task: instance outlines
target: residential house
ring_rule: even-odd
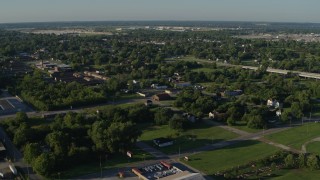
[[[220,121],[222,121],[226,119],[227,119],[227,114],[225,113],[220,113],[216,111],[212,111],[214,112],[209,112],[209,118]]]
[[[169,87],[165,85],[152,84],[151,87],[152,88],[160,90],[158,89],[165,89]]]
[[[171,96],[169,94],[163,93],[161,94],[157,94],[153,96],[152,95],[152,99],[155,101],[158,101],[171,100]]]
[[[276,114],[279,118],[280,117],[282,113],[281,110],[282,109],[278,109],[276,112]]]
[[[268,107],[279,108],[280,106],[280,104],[277,100],[273,99],[268,99],[267,101],[267,105]]]

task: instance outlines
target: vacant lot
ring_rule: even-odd
[[[190,161],[186,162],[191,166],[211,176],[220,171],[246,164],[252,161],[261,159],[276,152],[278,149],[272,146],[262,143],[258,141],[245,141],[237,144],[220,149],[206,152],[195,155],[189,157]]]
[[[219,127],[215,127],[202,124],[194,124],[193,128],[180,133],[174,130],[170,129],[168,125],[158,126],[153,126],[149,127],[144,130],[140,140],[144,141],[150,145],[154,145],[152,141],[153,139],[163,137],[169,137],[175,139],[174,145],[167,147],[159,148],[163,153],[172,154],[179,153],[179,147],[181,152],[189,150],[209,144],[216,143],[220,141],[224,141],[230,139],[235,138],[237,135],[231,132],[225,130]]]

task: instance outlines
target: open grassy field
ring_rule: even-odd
[[[134,149],[133,151],[132,149],[133,156],[134,157],[130,158],[124,154],[115,155],[116,157],[106,159],[105,157],[102,157],[102,170],[117,168],[121,170],[122,167],[126,167],[128,164],[136,162],[145,160],[149,160],[153,158],[153,156],[139,149]],[[100,172],[100,159],[96,159],[95,163],[94,161],[84,164],[78,165],[75,167],[68,170],[69,171],[60,172],[60,175],[62,179],[66,179],[75,178],[83,175]],[[58,178],[58,174],[57,174],[55,178]]]
[[[238,143],[237,144],[220,149],[206,152],[194,155],[189,157],[190,161],[186,162],[189,165],[203,172],[208,175],[213,175],[218,172],[224,170],[234,167],[236,167],[239,165],[243,165],[255,160],[258,160],[274,153],[279,149],[261,142],[251,140],[253,141],[246,141]]]
[[[310,143],[306,146],[306,149],[308,153],[313,153],[319,155],[320,155],[320,142],[312,142]]]
[[[182,152],[206,145],[207,144],[217,143],[218,142],[234,138],[238,135],[218,127],[209,126],[204,124],[194,124],[193,128],[185,131],[179,134],[174,130],[170,129],[168,125],[158,126],[151,126],[144,130],[142,135],[139,139],[153,146],[154,145],[152,141],[153,139],[163,137],[169,137],[175,139],[174,145],[166,147],[160,148],[158,149],[167,154],[172,154],[179,153],[179,147],[181,152]]]
[[[191,70],[194,72],[202,72],[207,73],[208,72],[212,72],[216,69],[206,68],[198,68]]]
[[[204,63],[209,63],[214,61],[210,61],[205,59],[200,59],[193,56],[183,56],[185,57],[175,58],[168,58],[165,60],[174,61],[189,61],[193,62],[194,61]]]
[[[246,122],[237,121],[235,125],[233,126],[232,127],[237,129],[251,133],[256,133],[264,130],[260,129],[254,129],[247,127]]]
[[[276,177],[273,177],[273,179],[278,180],[316,180],[320,179],[320,171],[311,171],[307,169],[299,169],[287,170],[283,169],[276,172]]]
[[[320,123],[306,123],[302,126],[297,126],[282,132],[277,133],[266,136],[266,138],[279,143],[292,147],[296,149],[301,149],[301,146],[306,142],[310,140],[320,136]]]

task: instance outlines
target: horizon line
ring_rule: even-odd
[[[320,22],[308,22],[286,21],[260,21],[240,20],[158,20],[154,19],[156,20],[76,20],[56,21],[35,21],[15,22],[0,22],[0,24],[21,24],[40,23],[69,23],[90,22],[226,22],[245,23],[285,23],[304,24],[320,24]]]

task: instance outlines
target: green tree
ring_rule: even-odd
[[[91,131],[90,129],[89,134],[91,138],[95,145],[95,148],[100,151],[109,153],[122,152],[130,147],[136,142],[137,138],[141,135],[141,131],[138,129],[136,127],[132,122],[112,122],[110,125],[108,122],[104,121],[96,121],[92,126]]]
[[[55,165],[55,158],[53,154],[49,153],[42,153],[41,155],[36,158],[33,164],[33,167],[35,171],[41,175],[48,176],[52,173],[53,173]]]
[[[29,164],[33,164],[34,160],[41,154],[41,149],[39,144],[37,143],[30,143],[26,145],[23,152],[24,158]]]
[[[291,110],[290,109],[286,109],[282,112],[281,117],[281,121],[284,122],[288,122],[290,120],[291,116]]]
[[[228,126],[231,126],[235,125],[235,117],[232,115],[227,118],[227,122]]]
[[[294,168],[296,163],[295,164],[295,160],[293,154],[288,154],[284,161],[285,162],[285,166],[288,168]]]
[[[173,111],[171,109],[167,108],[158,108],[155,113],[154,118],[155,124],[158,125],[168,124],[168,123],[171,118],[173,114]]]
[[[52,148],[55,155],[59,157],[64,157],[67,155],[69,143],[69,136],[61,131],[54,131],[46,136],[46,141],[48,145]]]
[[[15,130],[13,139],[13,143],[17,146],[19,147],[26,143],[28,141],[29,129],[26,123],[21,124],[16,130]]]
[[[249,128],[260,129],[264,127],[265,123],[261,115],[252,115],[249,120],[247,125]]]
[[[302,168],[306,166],[306,158],[305,154],[301,153],[300,155],[299,153],[298,159],[298,163],[300,168]]]
[[[16,115],[16,119],[15,117],[16,122],[20,124],[20,123],[27,122],[28,121],[28,117],[26,113],[24,112],[17,112]]]
[[[318,170],[320,168],[320,164],[319,159],[317,156],[312,154],[313,155],[309,155],[307,159],[307,164],[308,168],[310,168],[312,170]]]
[[[169,126],[172,130],[173,129],[181,131],[184,130],[184,123],[186,123],[185,117],[184,119],[180,114],[174,114],[172,118],[171,118],[169,122]]]
[[[291,112],[294,118],[295,117],[297,119],[301,119],[303,115],[303,110],[299,104],[298,102],[293,102],[291,106]]]

